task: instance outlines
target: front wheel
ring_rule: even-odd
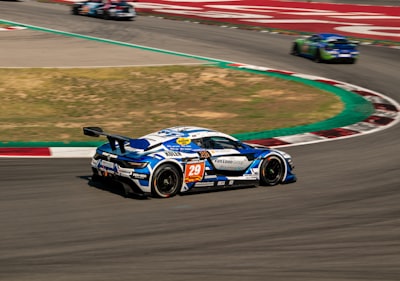
[[[323,61],[321,57],[321,54],[319,50],[317,50],[314,56],[314,62],[319,63],[321,63]]]
[[[271,155],[265,159],[261,165],[260,170],[260,184],[266,186],[273,186],[279,184],[282,180],[284,175],[285,169],[283,161],[281,158],[275,155]]]
[[[182,173],[178,169],[178,168],[171,164],[164,164],[157,168],[153,175],[152,181],[151,192],[154,197],[165,198],[172,197],[176,195],[180,189],[182,185],[182,179],[183,181]]]

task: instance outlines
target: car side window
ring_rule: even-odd
[[[241,144],[237,142],[227,138],[221,137],[207,137],[202,140],[202,142],[201,147],[207,149],[238,149],[242,148]]]
[[[315,42],[319,42],[320,40],[319,36],[315,35],[313,35],[312,37],[311,35],[310,41]]]
[[[192,143],[193,143],[198,146],[202,148],[204,148],[204,143],[202,138],[198,138],[200,139],[192,139]]]
[[[207,149],[216,149],[217,146],[216,145],[213,139],[211,138],[204,138],[202,142],[202,146],[200,147]]]

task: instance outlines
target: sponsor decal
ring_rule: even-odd
[[[182,155],[180,152],[172,151],[169,151],[165,152],[165,155],[168,157],[178,157]]]
[[[131,178],[142,180],[148,180],[149,176],[150,175],[138,173],[133,172],[131,175]]]
[[[219,170],[223,170],[236,171],[244,170],[246,168],[250,165],[252,161],[249,161],[246,156],[239,155],[241,156],[232,156],[234,157],[226,156],[216,157],[216,158],[212,160],[212,162],[215,168]]]
[[[213,187],[215,185],[214,182],[197,182],[196,184],[195,182],[195,187]]]
[[[199,152],[200,159],[209,159],[211,156],[209,152],[207,151],[199,151],[198,154]]]
[[[222,159],[217,159],[213,162],[216,164],[233,164],[234,162],[232,160]]]
[[[180,145],[183,146],[187,145],[191,143],[191,139],[187,138],[185,138],[181,137],[183,138],[179,138],[175,141]]]
[[[191,162],[186,164],[185,171],[185,183],[196,182],[200,181],[203,179],[205,170],[205,162],[203,161],[201,162]]]

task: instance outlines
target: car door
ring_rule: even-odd
[[[202,153],[207,155],[207,159],[214,169],[220,174],[242,174],[250,165],[254,159],[254,153],[245,149],[245,147],[239,142],[220,136],[214,136],[202,139],[201,147],[205,149],[207,153]]]
[[[300,50],[300,53],[303,55],[308,55],[311,42],[312,42],[311,40],[311,36],[306,38],[305,38],[302,43]]]
[[[316,54],[319,48],[321,42],[321,38],[317,35],[313,35],[312,37],[311,35],[308,51],[308,55],[311,57],[315,57]]]

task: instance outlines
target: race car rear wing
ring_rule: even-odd
[[[116,143],[118,143],[119,148],[122,154],[126,152],[125,145],[126,141],[127,142],[129,143],[131,139],[127,137],[116,135],[110,134],[103,131],[102,128],[98,127],[83,127],[83,131],[84,135],[85,135],[93,137],[106,136],[110,144],[112,150],[116,150],[117,148]]]

